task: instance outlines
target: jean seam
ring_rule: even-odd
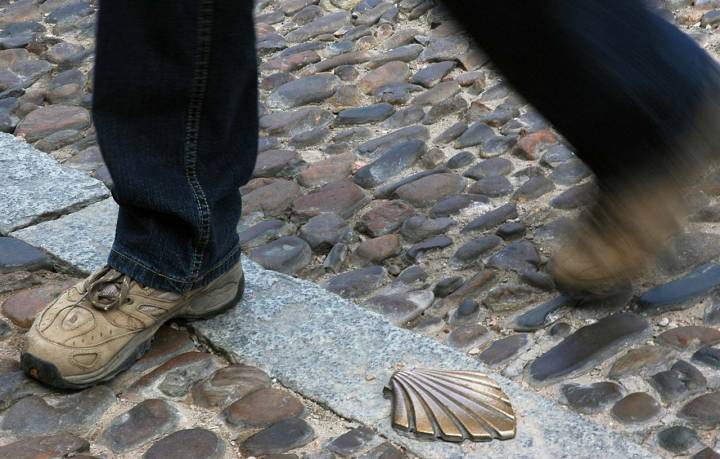
[[[211,210],[205,193],[199,181],[197,174],[197,159],[199,147],[199,135],[208,79],[212,38],[213,8],[213,0],[201,0],[199,5],[198,24],[198,46],[193,74],[190,97],[187,114],[185,138],[185,171],[186,179],[192,191],[199,216],[199,239],[193,250],[191,262],[190,278],[198,276],[202,267],[205,251],[209,243],[210,235],[210,218]]]

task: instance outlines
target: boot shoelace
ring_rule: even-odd
[[[132,281],[129,276],[123,274],[111,268],[106,266],[89,277],[84,283],[85,297],[91,304],[95,308],[104,311],[108,311],[111,309],[132,301],[128,297]]]

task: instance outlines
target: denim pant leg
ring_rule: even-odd
[[[100,147],[114,183],[113,195],[120,207],[115,239],[108,264],[144,285],[164,290],[183,292],[205,285],[223,273],[238,261],[239,253],[236,225],[241,213],[241,198],[238,188],[250,179],[257,152],[257,78],[252,0],[102,0],[99,15],[93,115]]]
[[[577,153],[595,172],[602,187],[615,182],[627,183],[642,173],[672,176],[673,165],[677,163],[677,144],[694,129],[700,111],[709,98],[718,98],[716,65],[710,56],[689,37],[645,7],[642,0],[509,0],[486,2],[459,0],[444,0],[445,5],[468,31],[514,88],[540,111],[573,145]]]

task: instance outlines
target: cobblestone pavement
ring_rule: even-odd
[[[244,212],[239,228],[245,252],[264,267],[308,279],[387,317],[396,324],[436,338],[578,412],[621,431],[664,456],[720,457],[720,434],[720,297],[714,293],[720,284],[720,207],[717,177],[686,198],[696,211],[686,232],[672,241],[654,269],[617,298],[578,306],[557,294],[544,266],[571,220],[595,193],[589,171],[545,121],[508,88],[442,8],[430,0],[260,0],[257,9],[258,50],[261,63],[261,152],[253,180],[243,188]],[[349,456],[355,452],[330,451],[329,440],[354,427],[273,384],[257,369],[232,366],[198,346],[184,329],[166,327],[150,355],[112,385],[74,395],[53,393],[27,381],[17,371],[17,346],[38,309],[71,279],[44,255],[12,238],[0,238],[0,300],[5,320],[1,320],[0,401],[0,446],[18,440],[37,448],[82,451],[90,440],[93,455],[136,457],[153,445],[147,457],[168,457],[170,449],[194,439],[210,457],[243,453],[258,453],[269,444],[312,457]],[[92,94],[93,38],[96,4],[88,0],[0,0],[0,115],[0,131],[13,133],[63,164],[113,186],[99,153],[88,110]],[[720,51],[720,1],[655,0],[662,14],[675,22],[716,57]],[[2,234],[79,208],[103,197],[96,192],[7,223],[0,218]],[[354,429],[334,446],[361,444],[370,457],[394,457],[378,437]],[[26,440],[72,427],[81,418],[73,437]],[[13,457],[15,444],[0,447],[0,457]],[[179,431],[198,421],[206,430]]]

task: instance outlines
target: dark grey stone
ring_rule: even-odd
[[[444,217],[436,219],[429,218],[422,215],[415,215],[405,220],[400,228],[400,232],[404,238],[411,242],[417,242],[422,241],[430,237],[447,232],[452,227],[457,224],[453,219]]]
[[[484,142],[489,139],[497,137],[492,128],[482,122],[476,122],[469,126],[457,139],[454,144],[454,147],[460,149],[482,144]]]
[[[593,324],[581,328],[566,338],[560,343],[534,361],[529,368],[529,373],[533,381],[540,384],[547,384],[560,378],[584,373],[597,364],[604,361],[615,353],[626,344],[637,341],[642,338],[649,327],[648,322],[636,314],[626,312],[612,315],[604,318]]]
[[[489,199],[485,196],[472,194],[462,194],[448,197],[439,201],[431,208],[429,213],[431,217],[447,217],[455,214],[475,203],[481,203],[485,204],[489,203]]]
[[[512,162],[504,158],[494,157],[482,161],[464,172],[464,176],[478,180],[483,178],[506,175],[512,172],[513,168]]]
[[[345,242],[350,236],[351,230],[347,222],[335,213],[323,213],[310,219],[306,224],[301,227],[299,235],[307,242],[313,250],[320,251],[327,251],[340,241]]]
[[[436,84],[456,66],[456,61],[445,61],[431,64],[419,70],[410,78],[410,82],[429,88]]]
[[[194,428],[179,431],[171,434],[158,441],[144,454],[143,459],[165,459],[169,458],[178,459],[220,459],[224,457],[225,447],[223,440],[211,431],[200,428]]]
[[[411,106],[395,113],[384,122],[383,126],[391,129],[395,129],[412,125],[421,121],[425,116],[425,110],[420,106]]]
[[[527,332],[534,331],[547,327],[560,318],[555,313],[561,309],[576,306],[578,301],[567,296],[561,295],[547,302],[533,308],[526,312],[522,313],[513,319],[513,326],[514,330]]]
[[[312,250],[306,241],[296,236],[285,236],[255,249],[250,253],[250,257],[265,268],[288,274],[295,274],[310,263],[312,256]]]
[[[708,346],[700,349],[693,354],[692,360],[699,362],[712,368],[720,370],[720,348]]]
[[[467,101],[460,95],[457,95],[452,98],[441,100],[433,104],[422,121],[424,125],[428,125],[435,124],[453,113],[459,112],[463,112],[467,109],[468,105]]]
[[[545,177],[539,176],[531,178],[518,188],[513,197],[514,200],[519,201],[524,201],[536,199],[556,189],[554,183]]]
[[[503,176],[488,176],[490,177],[481,178],[471,186],[469,192],[484,195],[491,197],[500,197],[508,195],[513,192],[513,186],[507,178]]]
[[[558,143],[548,147],[540,162],[551,167],[556,167],[575,158],[575,155],[565,145]]]
[[[368,141],[362,144],[358,147],[358,151],[362,154],[370,154],[380,149],[386,149],[392,146],[412,140],[419,140],[426,141],[429,135],[427,127],[421,126],[409,126]]]
[[[334,94],[339,83],[339,79],[335,76],[331,74],[316,74],[288,82],[275,89],[267,100],[268,107],[279,109],[287,109],[322,101],[330,97]]]
[[[317,107],[304,107],[294,110],[285,110],[279,111],[260,117],[259,123],[261,129],[266,130],[269,134],[280,135],[296,135],[316,128],[328,126],[335,117],[329,112]]]
[[[495,341],[477,357],[481,360],[481,361],[489,365],[496,365],[505,361],[516,355],[521,348],[527,344],[528,340],[526,334],[515,334]]]
[[[530,241],[516,241],[509,244],[487,261],[486,266],[498,269],[506,269],[521,272],[528,270],[536,269],[540,262],[540,258],[536,248]]]
[[[452,125],[436,137],[433,141],[436,144],[440,145],[449,143],[455,140],[460,136],[466,131],[468,127],[467,123],[463,121],[459,121]]]
[[[452,239],[444,235],[439,235],[414,245],[409,248],[406,253],[406,257],[413,262],[417,262],[427,251],[442,249],[452,245]]]
[[[702,445],[696,431],[684,426],[672,426],[657,433],[658,445],[666,450],[676,454],[686,454],[696,449]]]
[[[424,281],[428,276],[427,272],[419,266],[414,265],[405,269],[398,275],[397,280],[403,283],[407,284],[411,284],[417,281]]]
[[[468,151],[463,151],[456,154],[449,159],[446,164],[449,169],[456,169],[464,167],[472,163],[475,159],[475,155]]]
[[[708,292],[720,285],[720,265],[712,264],[707,264],[702,266],[685,276],[660,286],[653,288],[642,294],[638,300],[638,307],[644,313],[654,315],[667,311],[687,309],[691,300]]]
[[[52,406],[40,397],[33,395],[21,399],[4,412],[4,416],[0,425],[0,429],[20,438],[39,435],[51,435],[62,432],[84,435],[94,428],[96,423],[115,401],[115,396],[112,390],[104,386],[98,386],[75,394],[64,396]]]
[[[471,240],[460,247],[453,256],[450,261],[450,265],[456,269],[463,269],[476,264],[482,264],[482,260],[481,256],[485,254],[489,251],[500,245],[503,241],[497,236],[492,235],[490,236],[485,236]]]
[[[157,399],[149,399],[140,403],[124,414],[115,418],[101,434],[104,443],[108,445],[115,453],[121,453],[132,449],[167,434],[178,425],[179,417],[178,411],[166,401]]]
[[[50,259],[46,253],[20,240],[9,237],[0,237],[0,273],[6,273],[19,270],[28,271],[51,268],[52,264]]]
[[[395,182],[379,187],[374,193],[374,197],[378,199],[383,199],[392,196],[396,190],[403,186],[428,176],[436,174],[450,172],[446,167],[438,167],[431,170],[422,171]]]
[[[455,276],[442,279],[437,283],[433,289],[434,296],[438,298],[442,298],[446,297],[452,293],[460,287],[464,282],[464,278],[459,276]]]
[[[371,123],[385,120],[395,112],[395,110],[393,106],[387,103],[380,103],[362,107],[350,108],[339,112],[334,123],[337,125],[351,125]]]
[[[309,443],[314,439],[315,435],[313,428],[303,420],[296,418],[290,418],[280,421],[261,431],[249,437],[241,444],[240,449],[247,454],[256,456],[283,453],[289,450],[301,447]]]
[[[607,405],[620,399],[623,392],[621,386],[615,382],[603,381],[584,386],[576,384],[569,384],[561,386],[561,392],[567,404],[575,411],[585,414],[594,414],[599,412],[604,409]]]
[[[557,165],[549,177],[555,183],[568,186],[577,184],[578,183],[591,175],[590,169],[582,162],[578,160],[572,160]]]
[[[330,291],[346,298],[355,298],[366,295],[381,285],[387,277],[387,271],[382,266],[371,266],[369,267],[351,271],[336,276],[321,284],[325,288]]]
[[[426,150],[425,142],[418,140],[412,140],[395,145],[390,148],[381,156],[371,163],[359,169],[355,174],[354,181],[359,185],[365,188],[370,188],[378,185],[399,174],[413,164]]]
[[[554,198],[550,202],[551,206],[558,209],[567,210],[571,210],[588,206],[594,202],[597,194],[597,186],[591,182],[575,186],[566,190]]]
[[[508,203],[497,208],[491,211],[489,211],[469,222],[462,230],[463,233],[471,231],[482,231],[493,228],[510,219],[518,218],[517,207],[514,203]]]
[[[477,301],[470,299],[466,299],[460,304],[450,317],[448,322],[453,325],[463,324],[476,321],[479,316],[479,304]]]
[[[366,427],[359,427],[350,430],[329,442],[325,448],[343,457],[347,457],[352,456],[361,451],[369,446],[370,442],[376,438],[376,434],[370,429]]]
[[[678,360],[669,370],[658,373],[652,376],[651,383],[667,404],[683,400],[693,395],[704,391],[707,385],[707,380],[699,370],[690,364],[682,360]]]

